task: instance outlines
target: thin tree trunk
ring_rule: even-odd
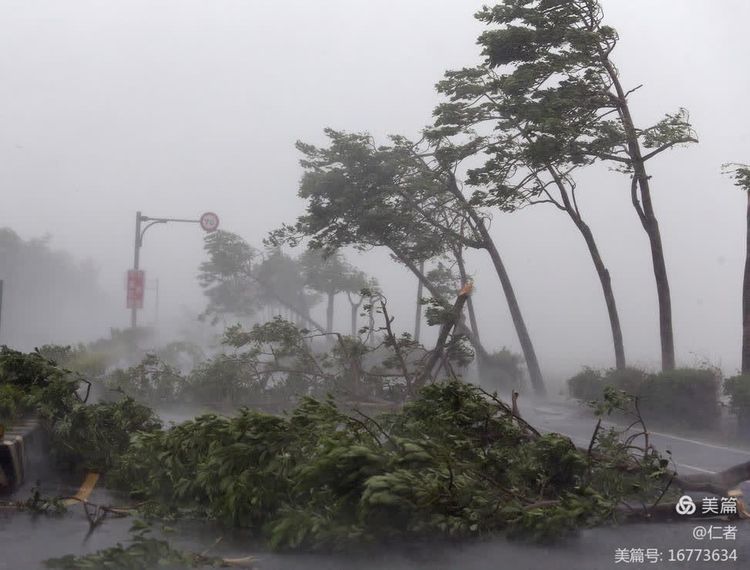
[[[747,193],[748,203],[746,217],[747,230],[746,243],[746,255],[743,284],[743,329],[742,352],[742,374],[750,374],[750,192]]]
[[[498,251],[483,220],[478,216],[476,212],[467,202],[457,185],[454,174],[449,173],[449,189],[454,196],[461,204],[466,214],[470,216],[483,241],[483,245],[491,257],[493,264],[502,286],[528,370],[533,389],[539,395],[546,395],[546,389],[541,371],[531,339],[526,326],[511,282]]]
[[[418,280],[417,294],[415,315],[414,336],[414,340],[418,343],[420,339],[422,316],[422,305],[421,301],[423,294],[423,284],[421,280]],[[424,261],[421,261],[419,267],[420,273],[424,273]]]
[[[626,368],[626,362],[622,332],[610,275],[602,259],[592,232],[590,228],[583,220],[575,202],[575,195],[571,200],[564,182],[558,172],[551,164],[546,167],[553,178],[561,197],[563,207],[582,235],[586,243],[600,281],[608,313],[614,348],[616,368],[620,370]]]
[[[577,227],[583,236],[586,243],[600,281],[608,313],[613,341],[616,367],[619,370],[626,368],[626,362],[623,338],[618,312],[609,272],[603,262],[593,235],[588,225],[578,216],[576,223]]]
[[[350,304],[350,309],[351,311],[350,316],[351,336],[356,337],[358,333],[357,328],[357,321],[358,311],[364,300],[364,297],[360,297],[359,302],[355,303],[352,299],[351,293],[347,291],[347,298]]]
[[[622,87],[616,70],[611,62],[604,56],[602,62],[612,81],[619,100],[618,110],[623,128],[634,173],[632,195],[634,205],[649,239],[659,307],[659,323],[661,346],[662,370],[673,370],[675,366],[675,357],[670,290],[659,227],[651,199],[650,186],[637,135],[627,101],[627,96]],[[640,203],[635,188],[635,183],[640,193]]]
[[[329,292],[327,298],[326,321],[326,332],[330,334],[333,330],[334,304],[335,294]]]
[[[513,287],[498,251],[491,240],[484,224],[482,222],[480,230],[487,235],[487,249],[502,285],[527,366],[532,386],[537,395],[546,395],[546,389],[541,371],[530,336],[526,327]]]

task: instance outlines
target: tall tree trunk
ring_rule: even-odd
[[[616,368],[620,370],[626,368],[626,362],[623,339],[619,316],[612,287],[610,274],[603,262],[591,229],[583,220],[577,207],[574,194],[570,197],[564,181],[555,167],[547,164],[547,170],[552,176],[560,194],[563,207],[582,235],[586,243],[600,281],[608,313],[614,348]]]
[[[483,241],[483,246],[489,254],[501,283],[528,370],[533,389],[539,395],[546,395],[546,388],[536,354],[511,282],[498,251],[483,220],[466,200],[458,186],[453,173],[449,173],[449,189],[462,206],[465,212],[472,220]]]
[[[326,332],[330,334],[333,330],[334,304],[335,297],[335,293],[328,292],[327,297],[326,320]]]
[[[743,294],[742,298],[743,310],[743,328],[742,351],[742,374],[750,374],[750,192],[747,192],[748,203],[746,217],[747,230],[746,243],[746,255],[743,284]]]
[[[351,337],[355,337],[357,333],[357,326],[356,328],[357,320],[357,314],[359,305],[351,304]]]
[[[487,236],[487,249],[502,285],[511,315],[519,340],[529,373],[532,386],[537,395],[546,395],[546,389],[541,371],[530,336],[526,327],[513,287],[498,251],[495,246],[482,221],[480,231]]]
[[[617,106],[624,132],[633,169],[633,184],[631,190],[633,204],[649,239],[659,307],[659,323],[661,346],[662,370],[673,370],[675,366],[675,357],[670,290],[659,227],[651,199],[650,186],[637,134],[627,101],[627,96],[622,87],[616,69],[605,55],[602,62],[611,80],[619,101]],[[640,193],[640,202],[637,198]]]
[[[647,176],[641,163],[641,167],[636,169],[645,216],[643,225],[649,238],[652,257],[652,261],[657,290],[657,295],[659,306],[659,321],[663,370],[673,370],[675,366],[675,353],[673,333],[670,286],[669,285],[658,222],[653,210]]]
[[[423,284],[421,280],[418,280],[418,285],[417,292],[415,316],[414,333],[414,341],[419,342],[420,338],[422,319],[422,305],[421,301],[423,294]],[[424,261],[420,261],[419,271],[424,274]]]
[[[619,370],[625,369],[626,365],[623,337],[616,303],[609,272],[603,262],[593,235],[588,225],[579,217],[575,221],[577,227],[583,236],[586,243],[600,281],[608,313],[613,341],[615,356],[616,368]]]

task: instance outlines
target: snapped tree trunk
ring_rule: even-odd
[[[469,317],[469,323],[473,334],[476,339],[481,342],[478,327],[478,323],[473,303],[473,297],[469,296],[466,302],[466,306]],[[463,257],[463,253],[459,246],[454,253],[459,270],[461,280],[464,285],[468,282],[468,276]],[[484,379],[487,371],[487,360],[486,356],[477,352],[477,367],[480,380]]]
[[[746,255],[743,284],[742,306],[743,316],[742,360],[742,364],[741,368],[743,374],[750,374],[750,192],[747,192],[748,203],[746,217],[747,230],[746,243]]]
[[[470,217],[481,237],[484,249],[488,252],[501,283],[526,364],[533,389],[539,395],[546,395],[546,389],[541,371],[531,338],[522,315],[513,287],[498,251],[483,220],[479,216],[474,209],[466,200],[458,186],[453,173],[449,173],[448,188],[463,208],[465,213]]]
[[[424,286],[433,298],[444,304],[447,302],[435,287],[419,269],[417,265],[412,262],[409,257],[401,253],[398,248],[389,244],[388,246],[394,256],[410,270],[419,280]],[[458,331],[466,337],[476,351],[478,359],[485,359],[489,358],[489,354],[478,338],[476,338],[472,330],[468,327],[463,322],[459,321],[456,327]]]
[[[443,359],[444,352],[446,343],[451,332],[456,326],[460,319],[463,307],[470,295],[470,289],[466,291],[461,290],[451,310],[449,319],[442,325],[436,344],[427,361],[422,372],[414,382],[414,386],[418,389],[425,385],[428,380],[433,377],[433,372],[435,365]],[[434,372],[437,376],[439,370]]]

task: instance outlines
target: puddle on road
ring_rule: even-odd
[[[210,551],[211,555],[226,557],[257,556],[256,570],[454,570],[495,570],[506,568],[517,570],[601,570],[634,565],[615,564],[615,549],[659,549],[663,559],[657,563],[642,565],[651,568],[722,568],[747,568],[750,561],[750,521],[727,523],[714,521],[697,523],[702,525],[734,525],[738,527],[735,540],[699,542],[691,537],[696,523],[643,524],[585,530],[556,546],[540,546],[508,541],[498,537],[482,541],[465,542],[460,544],[440,542],[385,547],[349,554],[281,554],[265,551],[239,533],[222,531],[218,526],[195,523],[181,523],[174,525],[177,530],[168,537],[174,546],[200,552],[212,546],[219,537],[224,538]],[[68,554],[89,553],[121,542],[126,544],[132,519],[108,519],[91,534],[81,508],[74,508],[62,517],[35,516],[28,513],[0,512],[0,540],[2,551],[0,570],[9,570],[42,568],[43,560]],[[737,548],[738,562],[706,563],[668,563],[669,548]]]

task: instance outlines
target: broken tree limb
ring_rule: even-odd
[[[471,283],[466,283],[460,291],[447,319],[442,325],[435,347],[430,355],[421,374],[415,379],[414,386],[417,389],[423,387],[432,376],[433,370],[436,364],[442,359],[447,341],[451,332],[456,326],[459,321],[464,306],[473,288]]]

